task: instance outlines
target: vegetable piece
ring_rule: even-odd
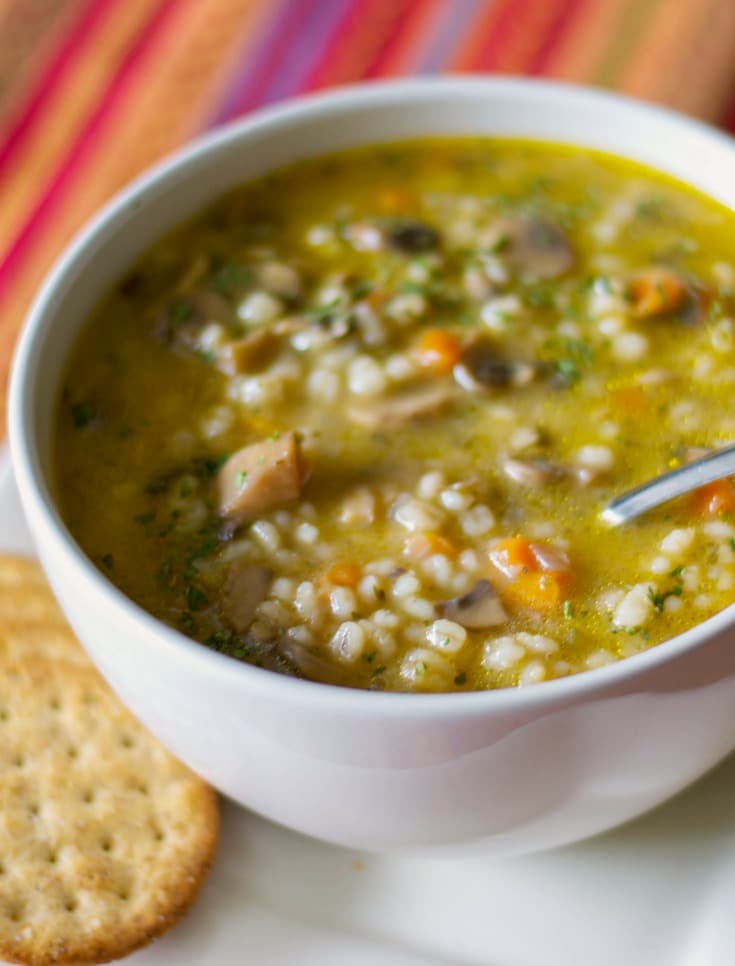
[[[625,416],[635,416],[641,414],[647,408],[651,401],[651,396],[642,385],[630,385],[621,387],[613,391],[611,398],[613,407]]]
[[[564,603],[567,597],[569,580],[568,575],[560,572],[522,573],[512,582],[507,585],[503,592],[503,598],[509,606],[525,608],[542,613],[551,613]]]
[[[293,501],[298,498],[309,475],[309,469],[301,452],[299,439],[294,432],[286,432],[273,439],[251,444],[238,451],[227,460],[219,471],[217,478],[219,498],[219,510],[221,515],[242,522],[263,512]]]
[[[512,480],[524,486],[535,488],[542,488],[564,477],[565,471],[562,467],[543,460],[520,460],[506,457],[501,464],[504,473]]]
[[[421,560],[439,554],[451,558],[457,557],[458,549],[452,541],[437,533],[430,531],[423,531],[414,534],[407,539],[404,548],[405,554],[414,559]]]
[[[528,385],[536,377],[536,368],[527,362],[506,360],[500,357],[494,343],[486,338],[476,338],[467,343],[462,350],[461,356],[453,371],[455,380],[464,390],[486,392],[491,390]]]
[[[356,587],[360,580],[362,575],[362,569],[357,563],[350,561],[344,562],[336,562],[329,567],[324,576],[329,583],[339,586]]]
[[[451,387],[444,385],[419,385],[386,399],[363,401],[358,405],[347,406],[347,415],[353,422],[366,428],[374,429],[379,428],[387,429],[398,428],[436,415],[448,406],[454,397]]]
[[[507,576],[514,576],[522,570],[531,571],[538,571],[538,564],[530,541],[520,537],[510,537],[498,541],[494,546],[491,552],[491,559],[500,570]]]
[[[421,365],[441,373],[449,373],[460,360],[462,353],[461,340],[451,333],[439,328],[425,329],[418,340],[415,347],[416,354]]]
[[[500,540],[491,549],[490,556],[492,563],[504,576],[514,579],[521,573],[550,572],[569,572],[570,562],[565,553],[552,544],[542,541],[530,541],[521,537],[512,537]]]
[[[235,559],[228,569],[223,588],[221,604],[222,616],[237,633],[245,633],[252,623],[256,609],[268,594],[272,580],[272,571],[261,565]]]
[[[562,229],[552,222],[545,219],[520,216],[513,218],[502,219],[497,225],[498,235],[498,248],[502,257],[513,272],[530,282],[554,279],[566,273],[574,265],[574,253],[570,243]]]
[[[218,354],[217,367],[229,375],[258,372],[265,368],[272,359],[278,349],[280,342],[279,337],[269,328],[265,327],[253,331],[244,337],[228,344],[222,352]]]
[[[654,267],[639,273],[632,278],[628,286],[628,295],[633,313],[636,317],[644,319],[670,314],[683,307],[689,296],[686,285],[677,273],[670,269],[658,267]]]
[[[726,513],[733,513],[735,509],[735,485],[728,479],[722,479],[713,482],[694,491],[691,496],[692,507],[698,516],[707,517],[718,517]]]
[[[497,592],[489,580],[483,579],[478,581],[473,589],[464,596],[436,604],[435,609],[437,616],[451,620],[469,629],[484,629],[504,623],[507,619],[507,615],[504,609]]]

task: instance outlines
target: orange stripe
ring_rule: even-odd
[[[636,96],[660,101],[681,110],[712,120],[719,120],[724,117],[735,81],[735,3],[722,3],[717,0],[678,0],[676,18],[671,17],[670,5],[663,4],[631,61],[621,76],[619,85],[621,89]]]
[[[43,118],[20,149],[0,184],[0,250],[4,249],[20,228],[30,209],[61,162],[69,146],[78,134],[128,49],[157,4],[157,0],[139,0],[135,3],[119,0],[113,13],[89,39],[85,48],[56,89],[50,92]]]
[[[559,79],[581,82],[589,82],[599,71],[627,8],[637,0],[607,0],[603,3],[595,2],[589,4],[572,24],[549,61],[546,73]]]
[[[181,50],[182,61],[178,66],[177,74],[186,74],[182,81],[192,96],[179,103],[181,113],[179,136],[182,141],[201,132],[210,120],[237,65],[248,58],[261,36],[261,30],[269,15],[269,3],[261,0],[215,0],[212,15],[205,14],[206,4],[201,5],[202,18],[207,17],[195,34],[194,49],[197,71],[187,69],[191,49]],[[178,80],[172,79],[171,84],[179,84]]]

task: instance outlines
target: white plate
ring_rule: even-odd
[[[496,966],[726,966],[735,962],[735,919],[731,912],[735,889],[735,760],[734,756],[698,784],[662,808],[616,832],[566,849],[513,859],[392,857],[365,855],[316,842],[266,822],[229,803],[224,804],[222,842],[211,877],[192,914],[174,932],[127,960],[139,966],[236,966],[246,961],[261,966],[422,966],[477,964]],[[5,453],[0,448],[0,550],[33,553]]]

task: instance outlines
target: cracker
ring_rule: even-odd
[[[0,635],[13,616],[6,588],[16,580],[29,626],[36,628],[35,649],[0,648],[0,959],[40,966],[55,963],[95,963],[123,957],[174,926],[196,898],[215,853],[219,812],[214,792],[157,743],[121,704],[91,665],[43,653],[41,613],[50,614],[54,629],[59,617],[36,580],[37,570],[24,562],[31,580],[19,579],[20,567],[0,558]],[[81,649],[67,630],[69,650]]]
[[[86,666],[91,666],[89,659],[77,641],[65,620],[37,562],[28,558],[13,556],[0,556],[0,654],[12,660],[30,655],[43,654],[55,658],[59,658]]]

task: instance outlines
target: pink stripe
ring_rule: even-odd
[[[310,73],[305,79],[301,89],[305,91],[310,91],[330,82],[330,68],[334,53],[346,43],[362,18],[369,15],[368,5],[372,0],[350,0],[350,4],[345,10],[341,19],[331,37],[324,48],[318,61]]]
[[[294,38],[303,27],[313,4],[319,0],[300,0],[299,4],[287,4],[278,25],[278,30],[261,59],[254,67],[243,88],[229,112],[229,117],[236,117],[259,105],[264,92],[290,50],[290,46]]]
[[[42,74],[36,81],[29,97],[22,105],[16,118],[0,144],[0,174],[5,169],[38,122],[54,90],[62,81],[78,54],[101,24],[109,15],[111,10],[120,0],[90,0],[77,19],[65,34],[64,42],[60,46]]]
[[[129,90],[138,72],[181,0],[163,0],[140,31],[137,41],[130,48],[111,81],[105,93],[80,133],[20,232],[16,237],[4,261],[0,266],[0,297],[6,294],[9,286],[37,236],[52,216],[76,177],[80,175],[84,164],[92,155],[105,128],[114,118],[114,113]]]
[[[564,5],[557,13],[533,58],[524,71],[530,75],[536,75],[544,73],[550,60],[562,39],[568,28],[579,15],[586,5],[586,0],[565,0]]]

